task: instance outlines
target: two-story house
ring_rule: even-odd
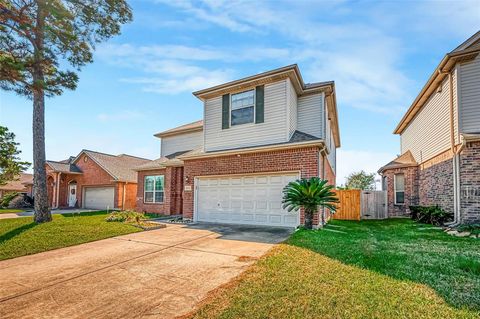
[[[303,223],[302,212],[288,212],[282,208],[282,189],[289,182],[297,179],[318,176],[335,185],[336,157],[336,148],[340,146],[340,142],[334,82],[304,83],[297,64],[269,71],[192,93],[203,102],[203,120],[178,127],[155,135],[161,139],[161,157],[138,168],[137,210],[165,214],[183,214],[184,218],[191,218],[196,221],[281,226],[296,226]],[[318,213],[313,223],[318,224],[319,218]]]
[[[468,223],[480,220],[480,43],[480,32],[478,32],[444,57],[393,132],[400,135],[401,155],[378,171],[384,178],[384,187],[388,193],[389,216],[400,216],[409,214],[409,205],[420,205],[424,206],[437,205],[454,214],[456,223]]]

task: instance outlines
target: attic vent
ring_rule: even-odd
[[[88,161],[88,157],[86,156],[85,155],[83,159],[85,163],[86,162]]]

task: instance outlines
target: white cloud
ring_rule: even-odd
[[[373,152],[362,150],[349,150],[339,149],[337,152],[337,185],[345,184],[346,177],[351,173],[363,170],[369,173],[377,172],[379,168],[386,164],[395,158],[396,154],[381,152]],[[377,174],[377,179],[381,178]]]

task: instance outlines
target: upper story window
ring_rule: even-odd
[[[231,95],[231,126],[236,125],[248,123],[253,123],[254,121],[255,94],[255,89]]]
[[[405,177],[403,173],[401,174],[395,174],[394,177],[394,194],[395,204],[399,205],[403,205],[405,202]]]

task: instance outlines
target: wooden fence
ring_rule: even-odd
[[[333,215],[333,219],[350,220],[360,220],[361,212],[361,190],[336,190],[336,192],[339,202],[337,210]]]
[[[382,219],[387,218],[387,204],[386,206],[387,199],[385,191],[363,191],[354,189],[352,190],[336,190],[336,193],[339,200],[338,208],[336,212],[332,217],[333,219],[348,220],[373,219]]]

